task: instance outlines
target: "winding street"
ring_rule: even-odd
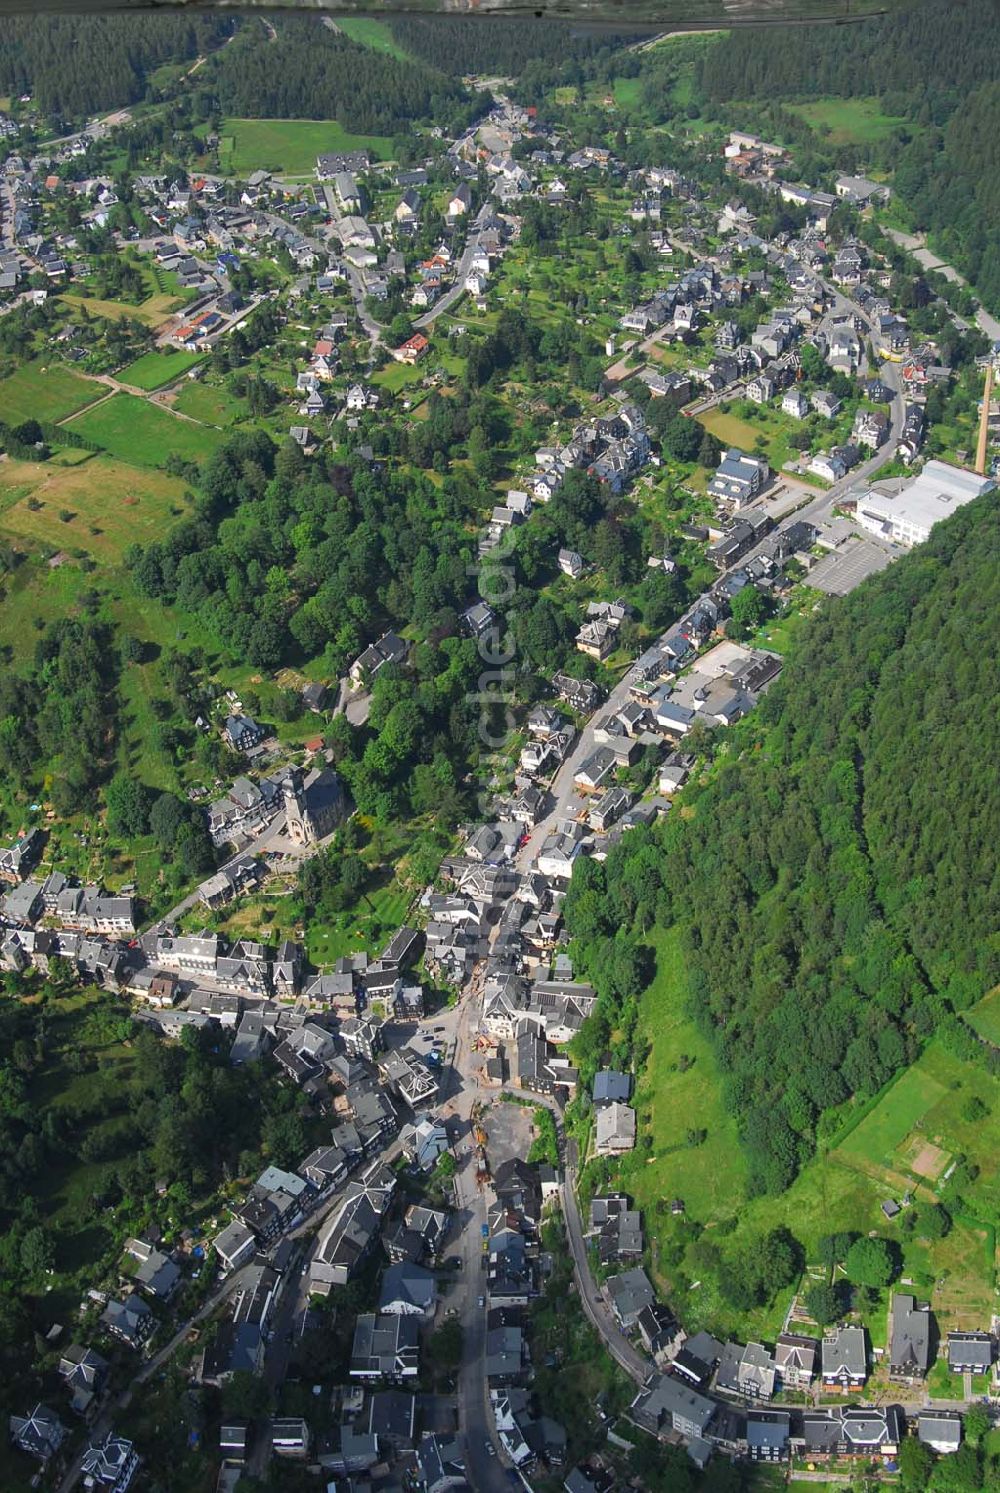
[[[493,210],[492,202],[488,198],[480,208],[470,227],[465,247],[455,268],[454,283],[426,313],[414,322],[415,327],[425,329],[432,326],[437,317],[452,307],[465,293],[465,282],[471,266],[472,260],[479,247],[480,241],[479,235]]]
[[[130,1384],[113,1400],[106,1404],[91,1427],[79,1451],[58,1485],[58,1493],[71,1493],[81,1474],[83,1457],[91,1443],[103,1439],[112,1428],[116,1414],[129,1405],[135,1389],[145,1383],[166,1364],[187,1338],[192,1329],[205,1320],[232,1294],[245,1278],[250,1266],[245,1266],[226,1277],[224,1281],[206,1300],[196,1313],[178,1327],[171,1339],[137,1370]]]

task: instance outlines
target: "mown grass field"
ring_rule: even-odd
[[[84,307],[91,316],[115,320],[130,318],[138,320],[155,329],[168,320],[172,312],[181,306],[183,298],[167,293],[155,293],[139,304],[107,300],[92,296],[77,293],[71,289],[58,298],[70,308]]]
[[[805,120],[810,126],[824,134],[831,145],[865,145],[881,139],[906,122],[902,117],[883,113],[878,98],[823,98],[803,103],[789,103],[784,106]]]
[[[987,993],[971,1010],[965,1012],[965,1019],[981,1037],[1000,1047],[1000,986]]]
[[[372,375],[371,382],[375,385],[396,393],[407,386],[419,383],[424,375],[424,369],[418,365],[411,365],[400,362],[391,362],[387,367]]]
[[[700,424],[724,444],[752,454],[758,440],[763,440],[765,454],[773,469],[780,473],[789,461],[798,460],[800,453],[791,443],[791,436],[802,427],[802,423],[785,414],[775,402],[758,407],[744,401],[741,412],[713,409],[697,417]],[[825,444],[832,444],[836,438],[836,427],[831,423],[828,433],[824,431],[823,437]],[[745,411],[753,410],[753,418],[747,418]]]
[[[46,364],[36,361],[24,365],[7,378],[0,381],[0,421],[14,426],[30,419],[55,423],[83,408],[102,396],[104,390],[101,385],[83,378],[60,363]]]
[[[749,423],[730,413],[725,413],[715,408],[698,417],[699,423],[725,445],[737,446],[746,451],[751,451],[760,432]]]
[[[165,409],[137,396],[117,393],[113,398],[74,420],[71,428],[99,445],[112,455],[137,465],[154,467],[163,465],[170,454],[178,454],[192,461],[203,461],[214,452],[223,439],[221,432],[177,417]]]
[[[941,1158],[920,1154],[932,1148],[949,1156],[961,1153],[980,1168],[975,1191],[982,1194],[1000,1185],[1000,1163],[994,1143],[993,1128],[1000,1106],[1000,1084],[987,1073],[953,1056],[937,1043],[931,1043],[914,1065],[886,1090],[871,1113],[835,1148],[832,1155],[848,1165],[866,1168],[874,1173],[901,1172],[929,1190],[936,1184]],[[984,1208],[984,1218],[995,1216],[991,1206]]]
[[[117,376],[121,382],[148,391],[156,390],[175,381],[201,362],[202,355],[181,350],[172,350],[167,352],[155,351],[149,352],[119,371]]]
[[[837,1149],[837,1153],[850,1163],[880,1167],[894,1166],[898,1161],[897,1152],[911,1132],[943,1095],[944,1087],[918,1064],[905,1072],[891,1087],[877,1106],[852,1132]]]
[[[69,466],[13,461],[0,462],[0,528],[4,533],[33,544],[72,551],[80,548],[105,563],[117,564],[129,543],[148,543],[159,537],[188,509],[183,482],[164,473],[142,470],[107,457],[92,455],[86,462]]]
[[[652,1153],[636,1152],[622,1162],[623,1182],[648,1209],[662,1198],[682,1197],[693,1217],[706,1220],[727,1216],[745,1188],[745,1169],[734,1122],[723,1107],[720,1076],[712,1050],[685,1013],[686,977],[680,946],[680,930],[676,928],[655,938],[657,972],[653,983],[641,998],[640,1029],[652,1046],[650,1059],[637,1083],[635,1098],[642,1128],[653,1133]],[[686,1132],[695,1124],[709,1131],[704,1145],[693,1149],[686,1145]]]
[[[232,118],[224,122],[220,139],[220,164],[225,174],[244,175],[258,169],[283,172],[290,175],[312,175],[317,156],[324,153],[367,149],[376,159],[388,159],[393,151],[389,137],[353,135],[335,121],[250,119]]]
[[[409,54],[395,39],[389,25],[373,17],[357,16],[346,16],[337,18],[337,29],[351,40],[372,50],[385,53],[403,61],[410,60]]]
[[[247,402],[232,395],[224,388],[199,381],[185,382],[172,401],[172,407],[183,413],[206,424],[222,427],[230,425],[243,418],[248,412]]]

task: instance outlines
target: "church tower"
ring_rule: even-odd
[[[311,837],[304,797],[302,774],[300,769],[296,767],[291,770],[284,780],[283,789],[288,836],[296,845],[305,845],[310,842]]]

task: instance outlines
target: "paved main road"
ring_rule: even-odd
[[[479,246],[480,240],[479,236],[484,224],[493,211],[493,203],[488,199],[480,208],[470,227],[465,248],[456,266],[453,286],[422,316],[414,322],[415,327],[425,329],[432,326],[437,317],[452,307],[465,292],[465,281],[469,271],[473,257]]]
[[[572,785],[575,774],[597,745],[593,728],[597,720],[619,708],[627,702],[633,671],[631,667],[614,688],[606,702],[583,728],[573,748],[558,770],[551,786],[551,805],[518,853],[514,864],[522,873],[529,868],[547,836],[563,818],[575,816],[584,804]],[[894,455],[904,416],[904,404],[898,365],[887,363],[880,369],[880,376],[892,395],[888,411],[890,426],[887,439],[881,448],[839,482],[805,500],[790,517],[790,521],[822,522],[830,517],[838,503],[851,491],[871,479]],[[833,299],[832,311],[838,314],[864,316],[862,309],[833,285],[826,286]],[[743,565],[758,552],[759,546],[738,562]]]
[[[905,233],[899,230],[886,229],[886,233],[896,244],[909,252],[925,269],[936,271],[952,282],[968,288],[968,282],[960,273],[929,249],[923,236]],[[975,317],[976,325],[993,341],[1000,340],[1000,322],[979,304]]]

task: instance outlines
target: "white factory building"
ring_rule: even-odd
[[[936,460],[927,461],[920,475],[889,497],[870,489],[858,502],[856,517],[860,525],[878,536],[909,547],[924,542],[937,522],[948,517],[960,507],[996,487],[995,480]]]

